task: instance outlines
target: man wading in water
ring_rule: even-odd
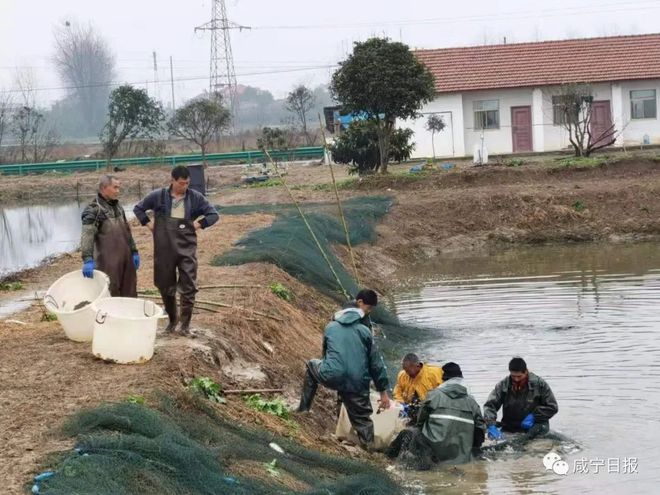
[[[209,227],[218,221],[219,215],[202,194],[189,188],[190,174],[185,166],[179,165],[172,169],[170,187],[154,190],[134,207],[134,213],[142,225],[146,225],[153,232],[154,242],[154,283],[159,290],[169,319],[165,332],[173,332],[179,322],[179,332],[185,335],[190,335],[190,324],[195,301],[197,268],[196,250],[197,246],[197,231]],[[177,315],[176,293],[177,285],[180,296],[180,315]],[[146,215],[149,210],[154,211],[154,222]]]
[[[112,297],[137,297],[136,287],[137,281],[136,271],[140,264],[139,254],[123,209],[118,200],[120,189],[120,181],[111,175],[103,175],[100,179],[97,197],[83,210],[82,217],[81,247],[83,262],[82,274],[88,278],[93,278],[93,273],[95,268],[107,274],[110,280],[110,292]]]

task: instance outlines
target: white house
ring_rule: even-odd
[[[606,130],[614,124],[617,145],[660,144],[660,124],[657,101],[660,90],[660,34],[608,37],[514,44],[494,45],[415,51],[416,56],[434,73],[437,97],[422,109],[422,117],[413,121],[402,122],[401,126],[415,130],[415,158],[432,156],[431,134],[424,127],[429,114],[440,114],[447,127],[435,137],[436,157],[472,156],[476,146],[483,142],[490,154],[554,151],[569,148],[568,133],[559,123],[562,113],[552,109],[560,85],[568,83],[589,83],[593,89],[592,134],[597,135],[600,129]]]

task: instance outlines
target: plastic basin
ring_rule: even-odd
[[[148,362],[153,357],[158,320],[166,316],[160,306],[156,305],[153,301],[141,299],[116,297],[100,299],[93,303],[94,319],[94,326],[92,346],[92,351],[95,356],[106,361],[122,364],[136,364]]]
[[[79,269],[63,276],[50,286],[43,300],[44,305],[48,311],[56,315],[67,337],[75,342],[91,342],[93,334],[95,312],[91,306],[96,300],[110,296],[109,289],[109,277],[101,271],[94,271],[94,278],[85,278]]]

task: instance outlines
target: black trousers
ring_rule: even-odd
[[[341,402],[346,408],[350,422],[356,432],[361,444],[366,447],[372,445],[374,441],[374,426],[371,417],[373,410],[371,403],[369,390],[357,393],[338,391],[338,397]],[[303,412],[310,409],[317,391],[319,384],[325,385],[317,372],[321,362],[318,358],[307,362],[306,367],[306,373],[298,411]]]

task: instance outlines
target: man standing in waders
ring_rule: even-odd
[[[154,190],[135,206],[134,213],[142,225],[146,225],[153,232],[154,242],[154,282],[160,293],[170,321],[165,332],[173,332],[179,322],[179,332],[185,335],[190,335],[190,324],[195,301],[197,268],[196,250],[197,246],[197,230],[209,227],[218,221],[219,215],[202,194],[189,188],[190,174],[185,166],[179,165],[172,169],[170,187]],[[178,285],[180,295],[180,315],[177,316],[176,294]],[[149,210],[154,211],[154,222],[146,215]]]
[[[110,292],[112,297],[137,297],[136,285],[137,281],[136,271],[139,267],[140,259],[132,234],[123,209],[118,200],[120,189],[120,182],[114,176],[105,175],[100,178],[97,197],[83,210],[82,217],[81,247],[83,262],[82,274],[88,278],[93,278],[93,270],[97,268],[108,275],[110,280]]]

